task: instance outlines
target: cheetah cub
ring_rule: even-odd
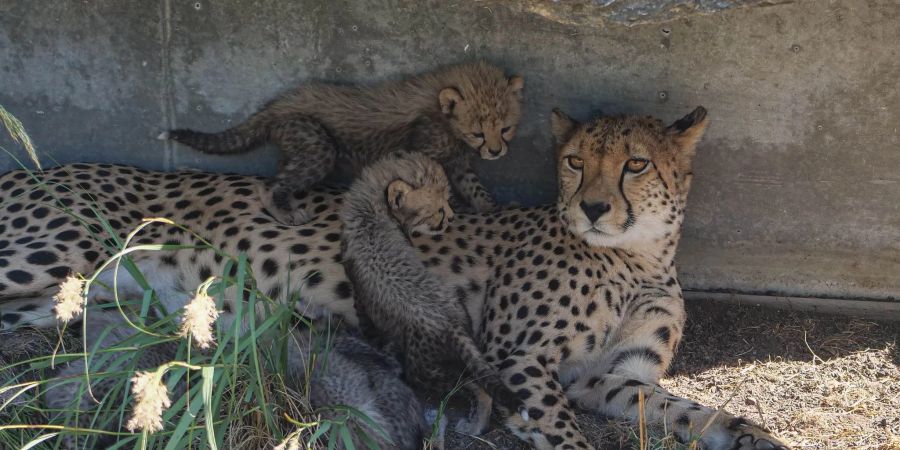
[[[378,427],[374,427],[367,422],[352,418],[352,439],[356,448],[368,448],[364,435],[375,442],[380,449],[421,450],[425,439],[429,437],[431,429],[425,418],[426,410],[414,392],[400,378],[402,368],[395,358],[369,344],[357,331],[344,327],[328,333],[325,322],[320,320],[314,329],[298,330],[293,335],[296,341],[288,344],[287,364],[289,379],[296,386],[304,386],[304,368],[311,368],[311,375],[308,381],[310,402],[313,406],[322,410],[322,417],[339,419],[329,406],[346,405],[352,406],[366,415]],[[442,418],[437,435],[432,441],[432,448],[442,450],[446,418]]]
[[[332,406],[350,406],[366,414],[372,424],[351,418],[351,438],[358,448],[366,448],[366,437],[383,449],[417,450],[422,448],[424,440],[430,435],[431,429],[425,419],[425,410],[415,393],[400,379],[401,367],[397,360],[368,344],[354,330],[343,327],[329,329],[328,324],[318,320],[311,328],[297,329],[287,337],[287,381],[295,390],[302,391],[308,386],[311,406],[321,411],[323,417],[337,418]],[[91,392],[83,387],[85,366],[81,358],[62,366],[49,384],[44,396],[44,405],[51,410],[62,411],[71,408],[75,401],[80,412],[78,427],[87,428],[94,426],[92,410],[97,404],[94,398],[112,402],[125,401],[122,390],[114,390],[120,378],[91,376]],[[87,316],[85,343],[88,349],[110,349],[132,337],[137,332],[115,310],[92,310]],[[134,362],[137,370],[152,370],[175,358],[178,347],[173,341],[144,349]],[[100,436],[95,439],[66,434],[61,437],[63,449],[103,448],[114,444],[115,436]],[[129,358],[96,358],[89,367],[92,373],[128,370]],[[433,442],[433,448],[442,449],[444,422],[438,428],[440,432]],[[184,383],[178,382],[171,397],[178,398],[185,393]],[[117,397],[105,399],[114,393]]]
[[[344,224],[342,246],[344,264],[355,291],[356,309],[363,326],[371,327],[402,355],[406,379],[416,387],[433,390],[451,388],[463,372],[475,380],[465,386],[477,399],[471,417],[458,423],[457,430],[469,434],[480,434],[487,428],[493,399],[509,411],[519,411],[526,417],[521,401],[500,379],[496,371],[487,363],[470,334],[472,329],[468,314],[448,287],[426,269],[410,243],[408,235],[414,231],[433,233],[443,231],[453,214],[449,204],[449,188],[446,176],[440,165],[420,154],[399,153],[387,157],[367,168],[350,188],[341,211],[341,218]]]
[[[172,130],[159,135],[160,140],[170,139],[209,154],[243,153],[266,142],[277,144],[282,154],[280,168],[272,185],[271,211],[279,220],[296,225],[309,221],[310,212],[290,209],[291,192],[305,190],[338,167],[338,161],[356,175],[366,165],[397,149],[420,152],[440,162],[450,175],[453,188],[463,202],[480,212],[490,211],[496,206],[470,167],[470,157],[477,153],[482,159],[491,160],[505,156],[520,119],[521,95],[525,82],[521,76],[507,77],[501,69],[483,61],[447,67],[434,72],[371,86],[345,86],[323,83],[311,83],[293,89],[274,99],[243,123],[220,133],[205,133],[187,129]]]

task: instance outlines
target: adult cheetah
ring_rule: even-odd
[[[557,205],[474,215],[457,214],[445,233],[431,236],[413,234],[411,239],[428,268],[445,279],[465,304],[486,357],[527,404],[530,421],[512,414],[506,424],[518,436],[540,448],[588,448],[588,444],[574,419],[575,406],[637,421],[642,397],[647,421],[663,423],[682,440],[696,438],[709,449],[758,449],[787,448],[765,430],[746,420],[667,393],[657,383],[669,365],[681,337],[685,318],[681,291],[673,261],[690,184],[693,152],[707,125],[706,110],[699,108],[667,127],[652,117],[604,117],[580,125],[556,110],[552,116],[552,131],[557,140],[559,195]],[[89,219],[84,220],[99,240],[92,239],[79,221],[64,213],[63,209],[90,217],[89,204],[104,211],[119,236],[145,216],[168,216],[194,230],[229,253],[247,252],[261,289],[277,299],[300,287],[301,307],[314,316],[329,310],[356,324],[351,289],[340,263],[339,192],[326,190],[297,194],[293,204],[314,210],[312,222],[300,227],[281,227],[258,206],[246,202],[247,190],[264,189],[259,178],[192,173],[165,174],[113,166],[73,165],[49,171],[39,178],[52,184],[50,193],[37,188],[35,179],[20,170],[0,177],[0,188],[7,200],[0,210],[0,298],[28,297],[3,304],[3,326],[40,322],[50,324],[52,286],[71,270],[85,272],[95,267],[108,236]],[[224,271],[225,261],[211,250],[142,254],[137,263],[174,307],[207,275]],[[192,236],[172,227],[154,226],[155,239],[194,243]],[[120,288],[136,284],[120,279]]]

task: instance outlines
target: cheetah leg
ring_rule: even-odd
[[[305,115],[289,115],[281,118],[270,130],[270,140],[279,147],[281,154],[281,161],[278,173],[272,183],[271,213],[281,222],[291,225],[300,225],[309,221],[313,213],[302,208],[292,208],[292,196],[294,192],[303,191],[320,181],[334,169],[337,156],[337,144],[321,123]]]
[[[437,386],[447,386],[448,379],[442,356],[426,352],[421,343],[412,343],[407,350],[407,357],[404,363],[405,376],[410,384],[418,389],[433,390]],[[454,428],[458,432],[471,435],[479,435],[485,431],[489,422],[491,409],[493,403],[490,395],[476,383],[470,381],[464,385],[465,389],[472,393],[474,403],[469,417],[460,420]]]
[[[53,293],[47,293],[44,295],[27,298],[22,298],[0,303],[0,330],[8,330],[28,326],[38,328],[50,328],[56,325],[56,319],[53,310],[53,302],[52,297]]]
[[[473,435],[479,435],[484,433],[487,429],[489,424],[493,401],[489,394],[474,382],[470,382],[466,386],[473,396],[473,401],[468,418],[460,420],[455,427],[456,431],[464,434]]]
[[[52,289],[39,296],[0,303],[0,329],[9,329],[27,326],[39,328],[49,328],[58,325],[54,312],[54,296],[58,290]],[[183,306],[188,297],[176,291],[177,273],[154,259],[135,260],[136,266],[150,286],[156,289],[157,296],[168,311],[174,311]],[[115,269],[111,265],[98,275],[88,294],[87,302],[110,301],[116,299],[111,287],[115,286],[120,300],[142,298],[144,289],[125,268],[119,268],[117,280]]]
[[[660,425],[674,434],[682,442],[699,441],[704,449],[715,450],[737,449],[741,450],[784,449],[788,448],[764,428],[743,418],[734,416],[726,412],[704,406],[692,401],[672,395],[657,384],[646,382],[630,377],[606,373],[588,374],[567,389],[566,393],[579,407],[597,411],[610,417],[623,417],[637,424],[641,420],[640,406],[643,401],[643,420],[650,425]]]
[[[670,363],[684,323],[681,295],[677,294],[643,298],[631,310],[633,320],[626,323],[619,332],[619,342],[612,347],[598,365],[580,371],[566,391],[566,396],[582,408],[595,410],[609,416],[626,418],[635,423],[641,420],[640,405],[643,404],[643,419],[646,423],[663,425],[674,432],[676,437],[684,442],[698,440],[708,449],[787,449],[784,445],[761,427],[746,420],[672,395],[659,386],[658,382]],[[569,378],[573,374],[564,373],[563,378]]]
[[[452,187],[461,199],[479,213],[490,212],[496,209],[496,204],[490,195],[484,187],[475,173],[471,169],[466,162],[454,162],[445,166]]]
[[[149,286],[154,289],[158,297],[169,312],[182,307],[186,299],[175,287],[178,283],[178,273],[173,268],[162,264],[154,258],[150,258],[134,261],[137,268]],[[92,286],[89,296],[89,300],[99,300],[110,301],[115,299],[114,286],[120,300],[127,298],[133,299],[143,297],[145,288],[135,279],[127,269],[120,267],[117,273],[112,265],[99,274]]]
[[[502,379],[524,402],[527,409],[527,420],[519,414],[511,414],[506,419],[506,427],[519,438],[530,443],[537,449],[570,448],[590,448],[577,423],[574,411],[564,393],[557,377],[555,367],[545,366],[535,359],[534,354],[525,356],[514,356],[500,362],[498,366],[503,368],[501,372]]]

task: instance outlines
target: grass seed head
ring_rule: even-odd
[[[125,426],[131,431],[141,430],[153,433],[163,429],[163,421],[162,417],[164,410],[171,406],[166,386],[161,382],[161,375],[156,372],[147,372],[141,371],[136,374],[132,381],[132,392],[135,397],[135,404],[132,417]]]
[[[198,348],[202,349],[206,349],[215,344],[215,340],[213,332],[213,326],[219,315],[214,299],[208,295],[206,289],[202,286],[198,290],[194,298],[185,306],[182,318],[182,323],[180,333],[184,337],[191,335]]]
[[[58,320],[66,323],[74,319],[82,313],[84,307],[85,299],[83,295],[84,281],[76,275],[70,275],[59,286],[59,291],[53,298],[55,302],[55,314]]]

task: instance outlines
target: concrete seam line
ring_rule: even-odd
[[[881,320],[900,321],[900,301],[854,299],[834,299],[815,297],[806,297],[710,292],[684,290],[684,298],[691,301],[710,300],[728,303],[762,306],[779,309],[847,315]]]
[[[171,0],[160,0],[160,49],[161,79],[160,106],[162,122],[162,128],[167,131],[175,127],[174,95],[171,53],[171,33],[172,7]],[[163,166],[165,170],[174,170],[176,166],[174,146],[171,140],[161,141],[164,148]]]

